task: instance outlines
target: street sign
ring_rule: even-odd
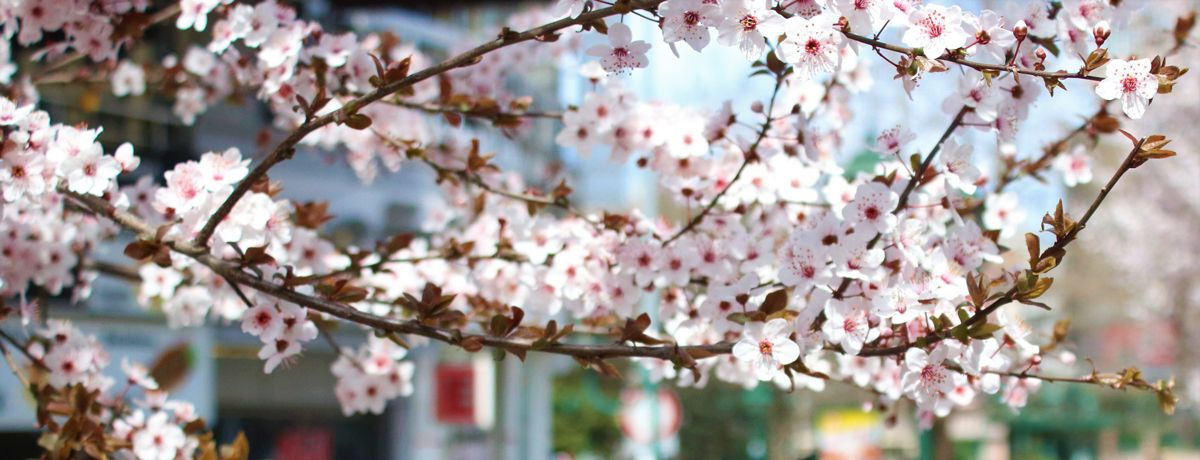
[[[629,388],[622,391],[621,396],[622,405],[618,415],[620,427],[626,437],[640,444],[649,444],[671,438],[679,431],[682,421],[682,407],[679,399],[674,392],[666,388],[661,388],[653,395],[641,388]]]
[[[438,422],[446,424],[467,425],[475,423],[475,377],[473,367],[469,364],[439,364],[435,370],[436,382],[436,417]]]

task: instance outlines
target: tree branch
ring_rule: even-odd
[[[1070,73],[1061,70],[1052,72],[1005,65],[984,63],[954,56],[949,53],[939,57],[931,57],[931,59],[953,63],[980,71],[1010,72],[1044,78],[1071,79],[1081,79],[1095,81],[1102,81],[1103,77],[1087,75],[1081,70],[1074,73]],[[890,44],[877,39],[860,35],[847,31],[840,31],[844,36],[851,40],[868,45],[877,51],[882,49],[908,55],[917,55],[917,49]]]
[[[348,321],[383,331],[416,335],[455,345],[459,344],[463,336],[461,331],[426,325],[414,320],[402,320],[379,316],[360,311],[352,306],[300,293],[248,273],[228,262],[214,257],[190,242],[170,241],[165,243],[171,249],[186,255],[230,281],[256,290],[271,297],[290,302]],[[482,335],[476,336],[482,345],[506,350],[533,351],[573,356],[583,359],[601,359],[621,357],[646,357],[670,360],[687,356],[695,359],[731,353],[732,343],[687,346],[661,345],[643,347],[618,344],[601,344],[589,345],[557,343],[535,349],[532,342],[511,338]],[[154,230],[132,214],[116,209],[100,198],[66,191],[65,195],[93,213],[108,218],[146,239],[154,238]]]
[[[480,118],[495,121],[507,119],[531,118],[562,119],[562,112],[524,110],[520,111],[510,111],[486,110],[468,106],[463,107],[433,103],[426,103],[398,100],[388,101],[388,103],[394,105],[431,114],[457,114],[469,117]]]

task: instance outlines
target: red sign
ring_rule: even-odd
[[[327,427],[295,427],[284,430],[276,439],[276,457],[283,459],[314,460],[328,460],[333,458],[332,451],[332,430]]]
[[[440,423],[451,424],[475,424],[474,389],[474,372],[472,366],[468,364],[439,364],[435,370],[436,382],[436,418]]]

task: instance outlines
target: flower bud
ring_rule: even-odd
[[[1023,41],[1027,37],[1028,33],[1028,27],[1025,21],[1021,20],[1016,23],[1013,27],[1012,31],[1018,42]]]
[[[764,109],[764,104],[760,101],[754,101],[751,106],[751,108],[752,112],[757,113],[762,113]]]
[[[1044,62],[1047,57],[1047,54],[1044,48],[1040,47],[1035,50],[1035,55],[1039,60],[1040,62]]]
[[[1095,26],[1093,30],[1093,34],[1095,41],[1097,47],[1102,47],[1111,33],[1111,29],[1106,21],[1102,21]]]

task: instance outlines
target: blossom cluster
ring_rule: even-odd
[[[64,197],[59,191],[95,196],[107,196],[115,200],[116,178],[121,171],[134,169],[139,162],[130,144],[124,144],[112,154],[105,154],[97,138],[101,130],[51,123],[47,112],[0,97],[0,125],[4,133],[4,142],[0,152],[0,176],[2,195],[0,202],[0,250],[6,262],[0,268],[0,295],[21,297],[24,320],[29,322],[32,306],[25,294],[30,284],[36,284],[52,294],[60,294],[64,287],[75,286],[77,295],[86,296],[91,275],[76,273],[80,252],[96,247],[99,241],[111,232],[111,224],[91,216],[65,212]]]
[[[188,402],[171,399],[142,365],[125,360],[120,363],[125,381],[118,382],[104,372],[109,363],[109,356],[96,338],[61,320],[50,320],[45,327],[36,329],[26,351],[35,362],[29,367],[31,384],[64,399],[75,405],[84,404],[85,398],[67,398],[71,391],[78,390],[97,393],[96,410],[80,410],[71,417],[88,417],[89,422],[111,424],[112,430],[107,434],[119,448],[115,453],[141,459],[193,457],[201,442],[195,431],[185,432],[185,427],[199,419],[195,407]],[[59,441],[46,434],[40,443],[44,446],[54,445]],[[89,423],[75,420],[76,426],[85,430]]]
[[[407,349],[392,341],[372,335],[368,338],[367,342],[356,350],[342,349],[337,360],[333,363],[331,370],[338,381],[335,387],[335,392],[346,416],[357,412],[382,413],[388,401],[399,396],[407,396],[413,393],[412,377],[414,372],[413,362],[401,360],[407,355]]]
[[[653,332],[683,347],[729,345],[726,356],[698,360],[681,372],[660,361],[638,360],[658,376],[701,386],[713,378],[750,387],[764,381],[819,390],[831,379],[870,389],[886,407],[905,397],[915,401],[924,422],[990,393],[1017,409],[1040,381],[1032,376],[1043,363],[1039,337],[1022,318],[1020,303],[984,312],[980,286],[1016,285],[1028,271],[1006,263],[1005,241],[1027,229],[1020,201],[979,157],[989,152],[973,139],[992,139],[1003,165],[1018,162],[1014,141],[1042,95],[1064,74],[1046,74],[1046,65],[1094,65],[1114,23],[1138,2],[1066,1],[1053,17],[1046,2],[1028,2],[1004,13],[906,1],[669,0],[655,3],[664,44],[702,51],[713,41],[737,49],[774,88],[768,97],[704,108],[641,100],[621,85],[621,78],[649,65],[650,37],[633,37],[634,16],[581,26],[608,35],[585,51],[595,59],[581,70],[593,83],[579,105],[563,112],[556,144],[582,154],[607,150],[614,163],[632,162],[655,175],[665,204],[684,219],[640,213],[585,213],[573,208],[565,184],[548,197],[514,173],[500,171],[474,142],[442,136],[420,108],[461,118],[465,106],[528,109],[530,101],[507,88],[506,77],[540,59],[576,53],[582,40],[543,33],[507,47],[512,32],[595,13],[599,5],[585,0],[562,0],[554,9],[516,14],[492,52],[446,65],[439,81],[423,76],[400,86],[411,70],[439,68],[415,47],[378,34],[332,33],[274,0],[254,4],[184,0],[175,27],[203,32],[212,40],[152,65],[116,59],[125,41],[110,31],[94,44],[80,33],[81,19],[62,19],[55,1],[30,1],[0,17],[23,46],[37,41],[43,31],[66,30],[71,46],[110,64],[113,94],[132,97],[159,85],[172,94],[175,114],[187,124],[226,97],[250,90],[273,114],[275,127],[303,135],[269,157],[280,162],[298,145],[344,152],[344,160],[364,182],[416,160],[436,170],[447,207],[425,225],[431,235],[395,245],[337,247],[319,233],[323,219],[306,219],[307,205],[289,202],[235,147],[175,165],[159,181],[147,176],[120,188],[115,179],[140,163],[129,143],[106,155],[97,139],[101,128],[52,124],[28,85],[0,103],[2,201],[0,295],[20,297],[27,323],[39,308],[25,297],[34,286],[57,295],[66,286],[82,299],[95,272],[82,261],[118,228],[101,213],[142,234],[126,253],[140,260],[138,303],[162,311],[171,327],[194,327],[212,320],[234,322],[263,342],[259,354],[267,374],[296,358],[321,331],[317,324],[336,317],[376,319],[376,324],[418,324],[427,337],[467,347],[469,335],[493,325],[504,306],[521,306],[522,317],[544,332],[552,321],[617,328],[655,307]],[[937,80],[946,94],[940,105],[951,125],[936,145],[914,145],[916,125],[882,129],[871,147],[879,159],[865,168],[849,169],[843,129],[855,118],[851,97],[873,86],[868,63],[892,34],[910,50],[891,62],[904,91]],[[335,393],[345,413],[381,412],[389,399],[412,393],[413,364],[404,360],[408,341],[372,329],[361,347],[338,347]],[[197,448],[178,426],[192,421],[189,409],[154,396],[144,410],[111,419],[114,433],[129,439],[138,458],[171,457]],[[30,352],[49,366],[51,386],[110,387],[97,373],[107,361],[94,343],[58,324],[43,349]],[[1102,78],[1079,72],[1073,78],[1098,80],[1096,96],[1120,102],[1126,116],[1137,119],[1168,80],[1156,60],[1111,59]],[[1091,181],[1091,160],[1086,145],[1069,138],[1042,163],[1060,172],[1067,186]],[[98,28],[146,8],[137,2],[112,2]],[[961,74],[938,77],[948,63],[963,65]],[[1070,51],[1049,61],[1046,42]],[[258,280],[254,289],[229,274]],[[1046,357],[1071,362],[1069,352]],[[422,289],[440,294],[416,300]],[[154,390],[143,375],[136,384]]]

